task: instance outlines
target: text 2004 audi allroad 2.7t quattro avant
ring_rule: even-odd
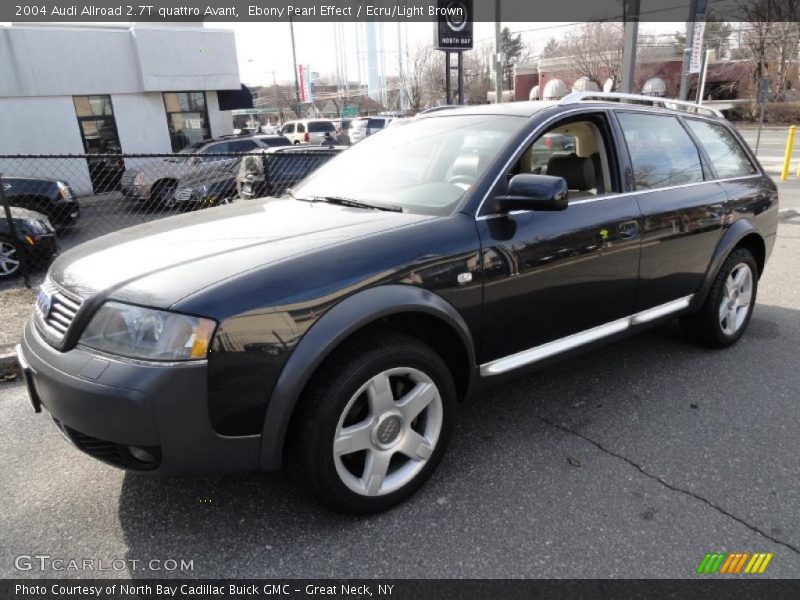
[[[255,200],[160,220],[91,241],[64,253],[51,267],[18,352],[35,409],[45,407],[67,438],[83,451],[122,468],[164,475],[274,469],[292,460],[321,501],[341,511],[379,511],[406,498],[426,480],[444,454],[458,404],[476,385],[522,367],[536,366],[678,316],[691,337],[713,348],[734,344],[749,324],[759,280],[777,235],[777,191],[739,135],[712,110],[648,98],[574,94],[558,102],[533,102],[443,110],[399,123],[335,157],[281,199]]]

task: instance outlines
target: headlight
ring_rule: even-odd
[[[213,320],[146,308],[115,302],[107,302],[99,309],[83,332],[79,343],[101,351],[120,356],[149,360],[175,361],[203,359],[207,354],[215,327]]]
[[[41,220],[27,219],[23,221],[17,221],[16,224],[19,230],[24,233],[43,234],[49,232]]]
[[[139,187],[143,187],[145,184],[145,176],[143,172],[138,172],[140,173],[136,174],[133,180],[133,185]]]
[[[62,182],[58,181],[56,185],[62,198],[67,199],[73,198],[71,192],[68,186]]]

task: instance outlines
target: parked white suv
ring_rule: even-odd
[[[349,131],[350,143],[354,144],[384,128],[392,121],[392,117],[364,117],[353,120]]]
[[[327,132],[334,138],[336,134],[336,129],[334,124],[331,120],[309,119],[289,121],[282,128],[280,133],[289,139],[294,144],[321,144]]]

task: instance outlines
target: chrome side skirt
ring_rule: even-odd
[[[512,355],[493,360],[480,366],[480,374],[484,377],[501,374],[542,360],[615,334],[620,333],[632,327],[646,323],[685,309],[690,305],[693,295],[684,297],[596,327],[525,350]]]

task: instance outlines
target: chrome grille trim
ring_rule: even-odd
[[[175,201],[180,202],[186,202],[191,200],[193,190],[189,188],[181,188],[176,191],[174,195]]]
[[[43,309],[43,303],[37,299],[35,310],[36,322],[47,335],[59,342],[63,340],[82,304],[82,299],[76,295],[68,292],[56,285],[48,278],[43,282],[40,291],[50,297],[49,308],[45,313]]]

